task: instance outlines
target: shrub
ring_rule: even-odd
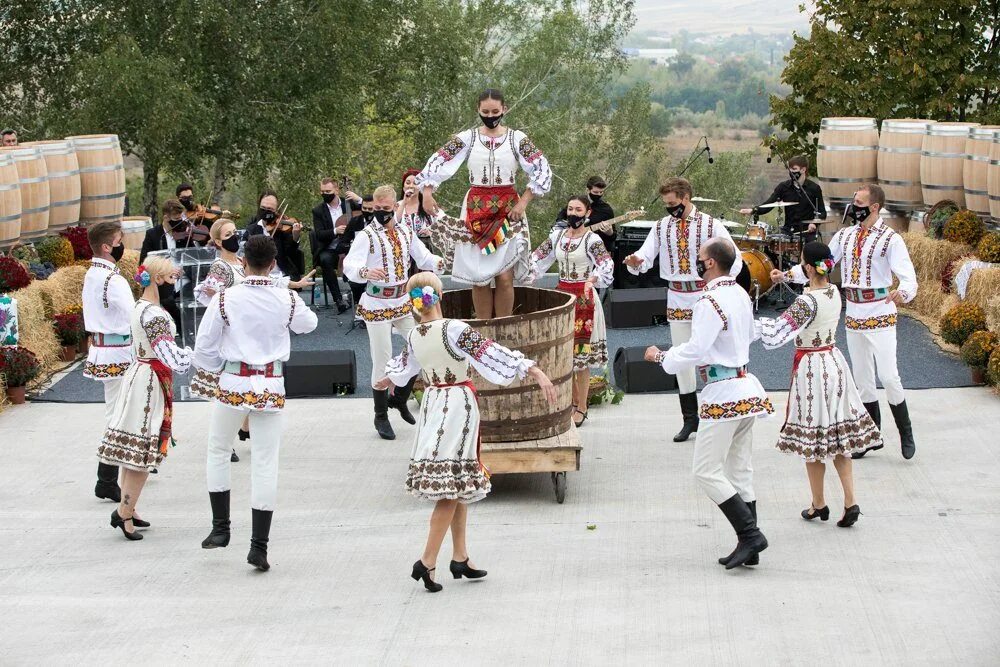
[[[70,265],[74,262],[75,258],[74,248],[72,244],[67,238],[60,236],[50,236],[37,243],[36,246],[40,262],[44,263],[48,262],[59,268]]]
[[[3,370],[5,382],[8,387],[20,387],[26,385],[37,377],[41,371],[41,366],[36,356],[27,348],[15,346],[1,348],[4,359]]]
[[[32,280],[32,276],[22,264],[17,260],[11,257],[4,256],[0,258],[0,293],[11,292],[28,286]]]
[[[986,368],[986,379],[988,384],[995,386],[1000,386],[1000,346],[996,346],[991,354],[988,360]]]
[[[84,334],[84,330],[83,319],[81,315],[73,313],[61,313],[54,316],[55,331],[63,346],[75,346],[79,344]]]
[[[28,244],[30,245],[23,245],[16,248],[9,254],[22,262],[30,263],[39,261],[39,255],[35,246]]]
[[[998,335],[989,331],[977,331],[972,333],[961,347],[961,357],[965,363],[972,367],[983,369],[987,366],[990,356],[998,343]]]
[[[944,225],[944,238],[949,241],[973,245],[977,243],[986,231],[985,223],[975,212],[964,209],[952,215]]]
[[[996,263],[1000,263],[1000,232],[991,232],[983,235],[978,244],[976,252],[980,259],[985,262]]]
[[[983,331],[987,329],[985,313],[980,306],[965,301],[958,304],[945,313],[940,322],[942,338],[949,343],[960,346],[964,344],[971,334],[977,331]]]
[[[66,238],[71,244],[75,258],[79,260],[90,260],[93,255],[87,236],[86,228],[77,226],[78,227],[71,227],[61,231],[60,235]]]

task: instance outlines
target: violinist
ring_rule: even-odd
[[[279,203],[276,193],[270,190],[266,190],[260,195],[257,212],[247,225],[245,235],[247,239],[256,235],[266,234],[272,237],[277,247],[277,265],[281,272],[295,281],[300,280],[305,272],[305,257],[299,245],[303,226],[296,220],[284,215],[284,211],[279,211]]]
[[[150,252],[206,246],[210,238],[207,226],[194,224],[184,218],[184,206],[176,199],[170,199],[163,203],[161,224],[153,227],[146,232],[140,251],[140,265],[144,262]],[[176,284],[165,284],[160,286],[160,296],[161,306],[170,313],[179,329],[180,325],[180,313],[176,300],[176,291],[182,282],[178,280]]]
[[[194,197],[193,188],[189,183],[180,183],[175,191],[178,200],[184,207],[184,218],[198,225],[204,225],[206,229],[210,229],[214,222],[220,218],[237,219],[238,216],[229,211],[217,206],[207,206],[197,203]]]
[[[175,194],[177,199],[185,209],[184,218],[188,219],[192,218],[197,207],[193,195],[193,187],[188,183],[180,183],[175,190]]]

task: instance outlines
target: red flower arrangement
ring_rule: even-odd
[[[960,257],[950,261],[942,271],[940,277],[941,287],[944,292],[950,294],[953,290],[953,281],[956,273],[960,268],[962,263],[969,258]]]
[[[28,286],[34,278],[21,263],[12,257],[2,256],[0,259],[0,294],[17,290]]]
[[[75,346],[79,344],[84,334],[84,326],[82,316],[75,313],[61,313],[54,316],[55,331],[63,346]]]
[[[71,227],[61,231],[60,235],[68,239],[73,248],[75,258],[79,260],[90,260],[93,255],[89,242],[86,229],[77,225],[76,227]]]
[[[28,349],[23,347],[12,346],[0,348],[0,354],[4,359],[3,370],[6,387],[23,387],[36,378],[41,373],[41,366],[35,354]]]

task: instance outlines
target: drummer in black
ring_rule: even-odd
[[[782,233],[787,234],[797,241],[801,239],[803,243],[815,240],[817,226],[814,221],[825,219],[827,214],[820,185],[808,179],[808,159],[804,156],[795,156],[788,161],[789,179],[778,184],[772,193],[766,200],[756,207],[741,209],[740,213],[760,215],[769,211],[764,205],[779,201],[795,202],[794,206],[784,207],[784,222],[781,229]]]

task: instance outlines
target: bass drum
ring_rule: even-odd
[[[774,286],[770,274],[775,267],[766,254],[756,249],[742,250],[743,267],[737,281],[748,293],[753,298],[759,298],[768,293]]]

